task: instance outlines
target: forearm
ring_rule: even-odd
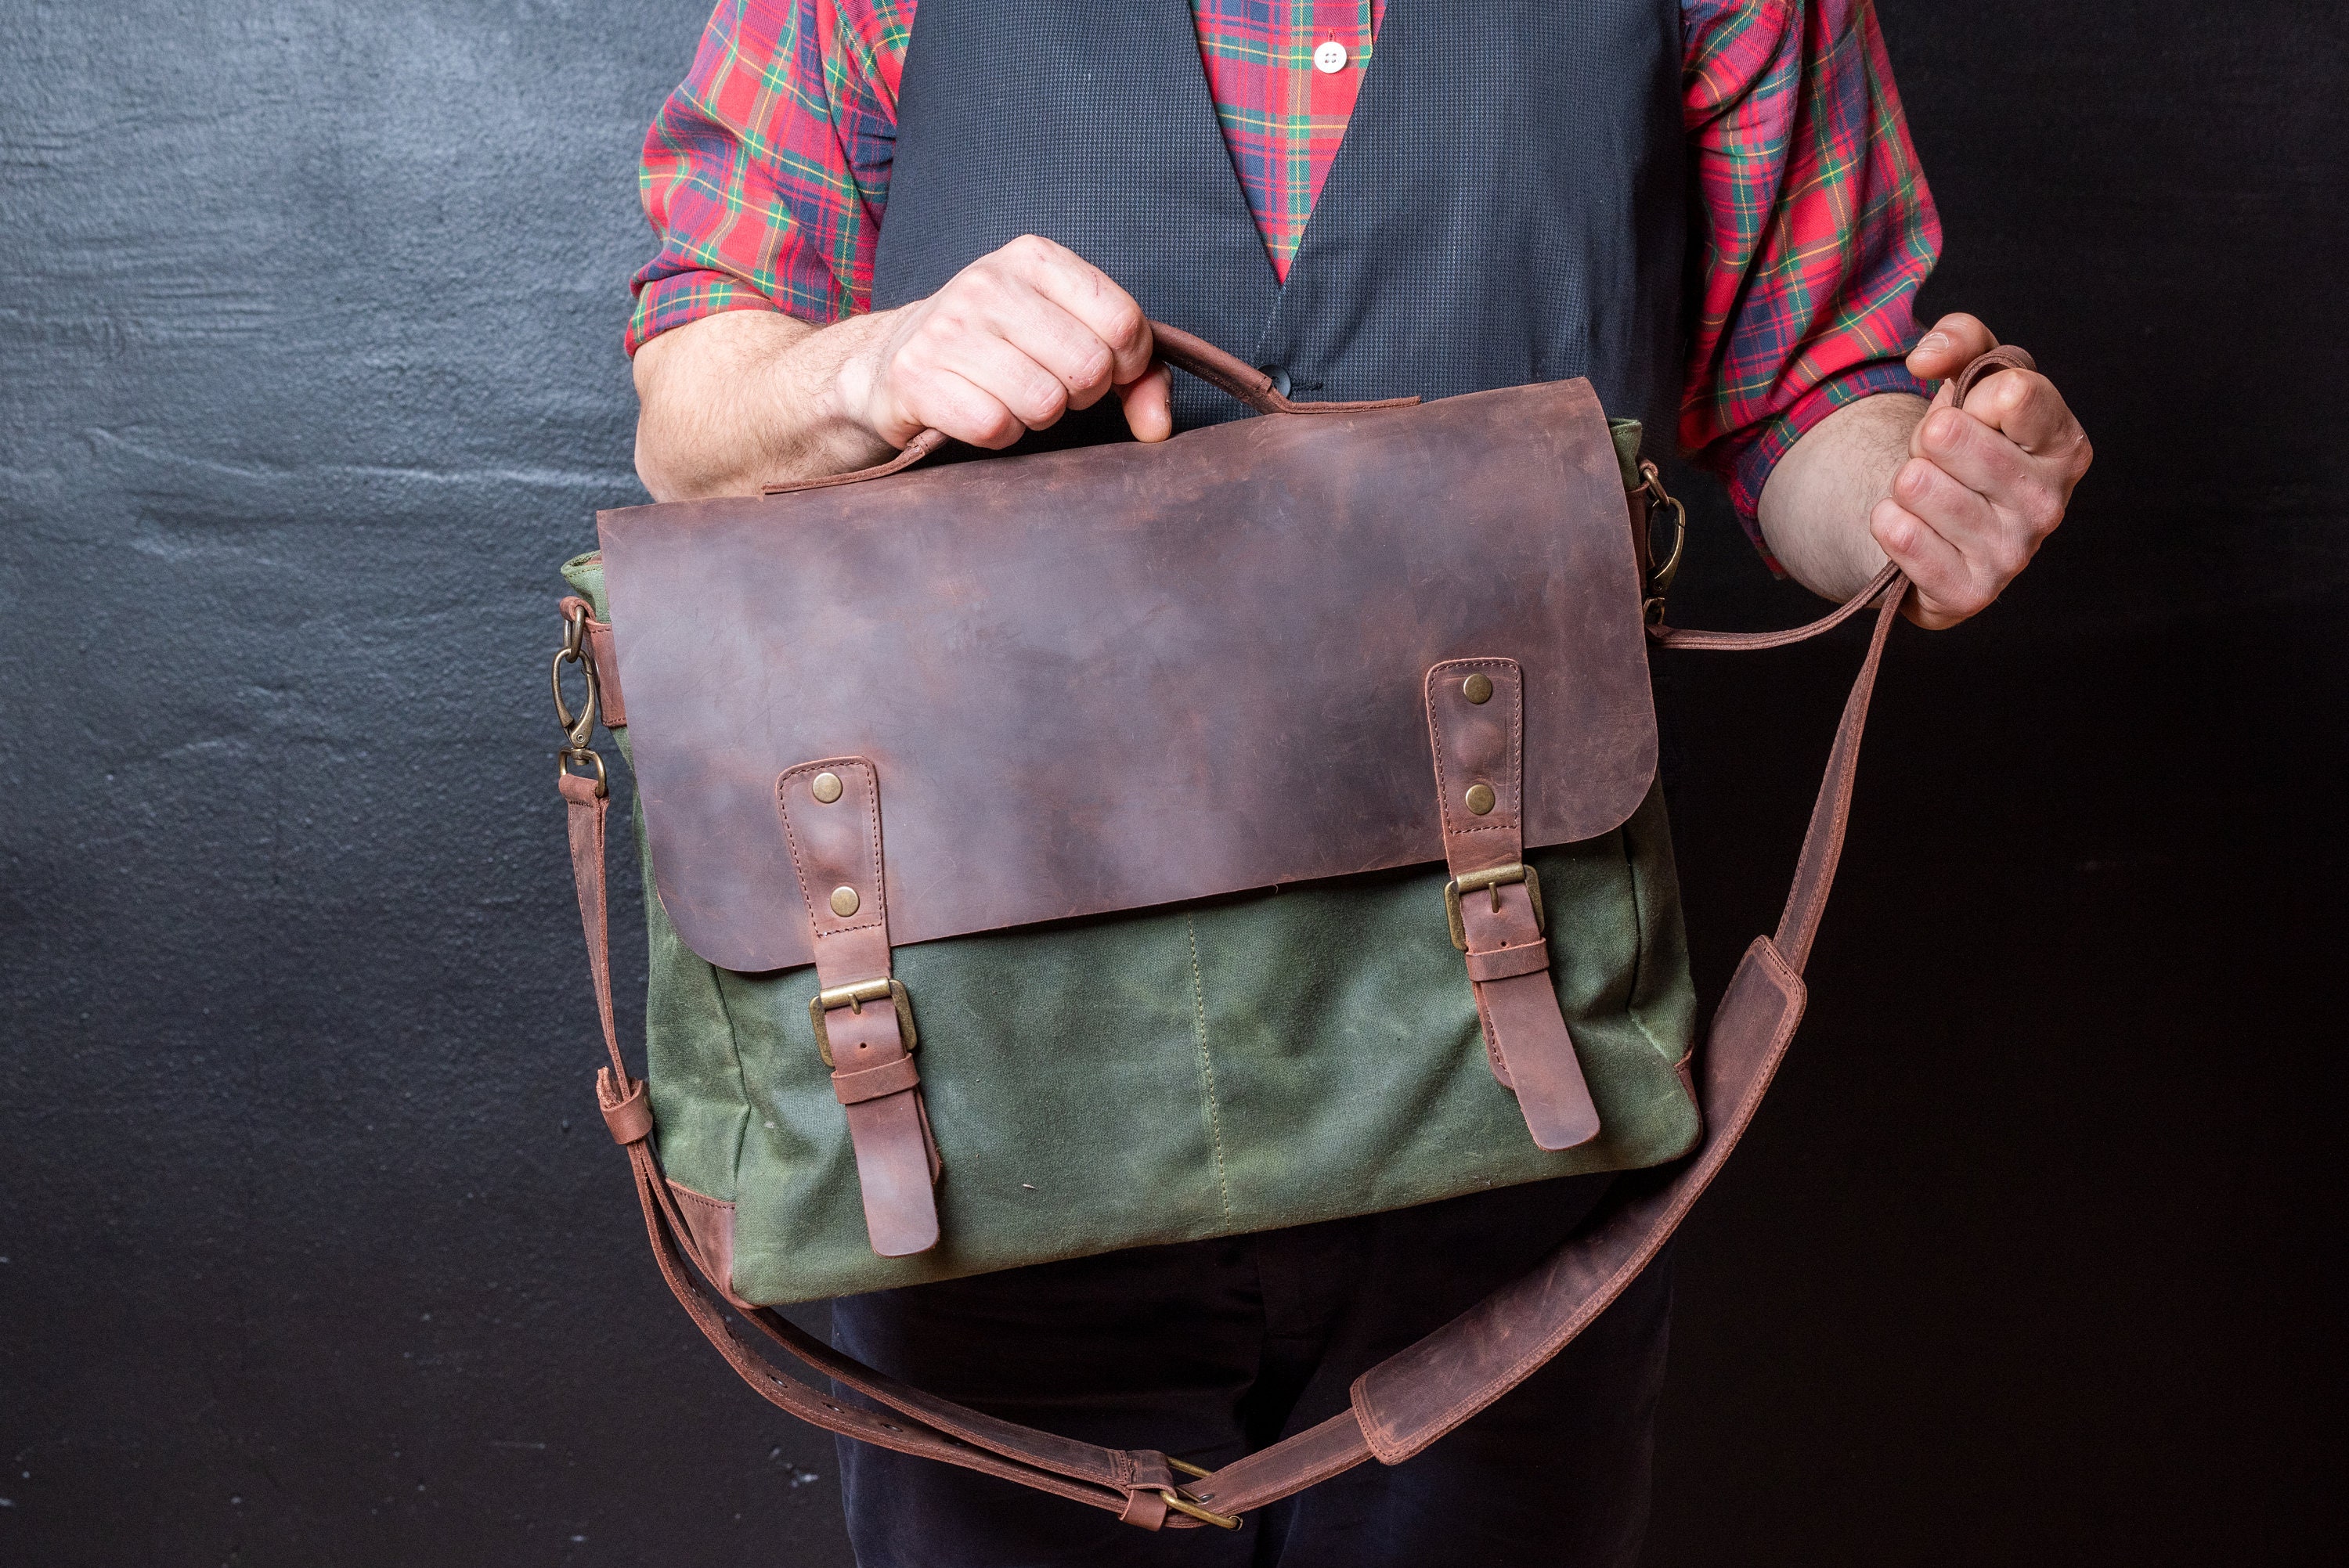
[[[1780,562],[1795,580],[1829,600],[1846,600],[1882,569],[1888,557],[1871,532],[1870,521],[1876,504],[1890,494],[1895,477],[1910,457],[1912,438],[1930,405],[1912,395],[1889,393],[1861,398],[1836,411],[1801,437],[1775,467],[1761,496],[1758,514],[1763,534]]]
[[[658,500],[757,494],[762,485],[853,470],[882,459],[891,449],[865,422],[850,415],[839,392],[841,366],[886,332],[893,313],[857,315],[822,329],[778,312],[737,310],[719,313],[663,334],[644,344],[634,359],[634,377],[641,406],[636,444],[636,468],[647,490]]]

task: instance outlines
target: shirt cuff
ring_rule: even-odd
[[[1930,399],[1932,388],[1908,371],[1902,358],[1883,358],[1847,367],[1826,377],[1784,411],[1762,422],[1733,446],[1728,470],[1729,493],[1743,528],[1774,574],[1785,574],[1764,539],[1758,521],[1759,500],[1771,472],[1795,442],[1836,410],[1868,396],[1904,392]]]
[[[645,282],[638,289],[624,347],[631,357],[644,344],[658,335],[707,316],[731,310],[783,311],[776,302],[737,276],[715,271],[687,270]]]

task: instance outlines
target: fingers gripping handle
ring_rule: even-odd
[[[1868,583],[1837,608],[1803,626],[1773,633],[1723,633],[1673,628],[1659,623],[1650,625],[1650,636],[1660,645],[1675,648],[1716,651],[1758,651],[1806,641],[1831,631],[1871,605],[1880,605],[1888,593],[1904,598],[1909,588],[1898,567],[1889,562]],[[1951,382],[1953,406],[1962,407],[1968,397],[1982,382],[2004,370],[2035,370],[2034,357],[2018,346],[1998,346],[1973,359]]]
[[[1261,414],[1340,414],[1417,405],[1417,396],[1370,401],[1299,403],[1278,393],[1270,377],[1199,336],[1162,322],[1150,321],[1156,357],[1210,384]],[[762,486],[761,494],[770,497],[800,490],[835,487],[885,477],[906,469],[946,445],[949,438],[936,428],[925,428],[894,457],[879,464],[846,473]]]
[[[1994,347],[1969,363],[1951,383],[1953,407],[1963,407],[1970,395],[1981,382],[2004,370],[2035,371],[2035,360],[2028,352],[2018,346],[2010,345]]]

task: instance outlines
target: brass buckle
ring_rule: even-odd
[[[1467,952],[1468,944],[1461,906],[1462,893],[1490,889],[1494,913],[1500,912],[1499,886],[1523,882],[1526,887],[1538,933],[1546,934],[1546,916],[1537,872],[1528,864],[1512,863],[1459,876],[1447,882],[1444,889],[1452,943],[1458,951]]]
[[[1238,1530],[1242,1522],[1238,1516],[1216,1512],[1192,1499],[1181,1488],[1172,1489],[1158,1489],[1160,1496],[1169,1508],[1198,1521],[1229,1530]],[[1187,1476],[1203,1479],[1210,1474],[1209,1470],[1170,1457],[1167,1461],[1170,1468]]]
[[[1633,493],[1650,497],[1649,525],[1658,511],[1669,509],[1673,515],[1674,534],[1671,552],[1662,565],[1648,573],[1642,614],[1650,624],[1661,624],[1666,595],[1674,580],[1683,556],[1687,533],[1685,506],[1664,490],[1656,463],[1643,460],[1640,465],[1642,482]],[[1652,526],[1643,531],[1642,549],[1652,555]]]
[[[859,1013],[864,1003],[886,997],[893,1003],[904,1048],[909,1056],[916,1047],[917,1037],[911,1011],[909,995],[903,983],[893,978],[869,980],[822,990],[810,1001],[810,1017],[821,1057],[826,1068],[835,1068],[826,1022],[826,1013],[843,1006]]]

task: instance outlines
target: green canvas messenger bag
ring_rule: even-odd
[[[1835,873],[1875,670],[1909,584],[1891,568],[1821,621],[1775,634],[1673,631],[1661,611],[1682,539],[1679,508],[1579,378],[1423,402],[1299,404],[1213,345],[1156,325],[1159,356],[1249,405],[1259,417],[1133,442],[917,467],[947,443],[932,430],[876,468],[743,497],[602,512],[599,552],[572,562],[554,682],[574,868],[607,1053],[598,1103],[630,1162],[660,1272],[699,1328],[761,1397],[821,1429],[1039,1487],[1150,1529],[1219,1525],[1362,1461],[1406,1460],[1515,1387],[1588,1325],[1655,1254],[1748,1125],[1804,1008],[1803,968]],[[1012,1425],[909,1387],[840,1355],[777,1306],[1131,1247],[1266,1230],[1596,1170],[1626,1171],[1583,1230],[1530,1274],[1357,1380],[1346,1413],[1210,1473],[1148,1448],[1106,1449]],[[1816,635],[1872,609],[1874,635],[1845,709],[1779,927],[1746,950],[1700,1050],[1663,810],[1647,648],[1767,649]],[[600,719],[633,769],[650,948],[646,1077],[626,1068],[614,1026],[605,914],[606,764],[590,744]],[[726,1310],[820,1377],[791,1376],[739,1336]],[[1981,377],[2031,360],[2003,347],[1957,378],[1958,402]]]

